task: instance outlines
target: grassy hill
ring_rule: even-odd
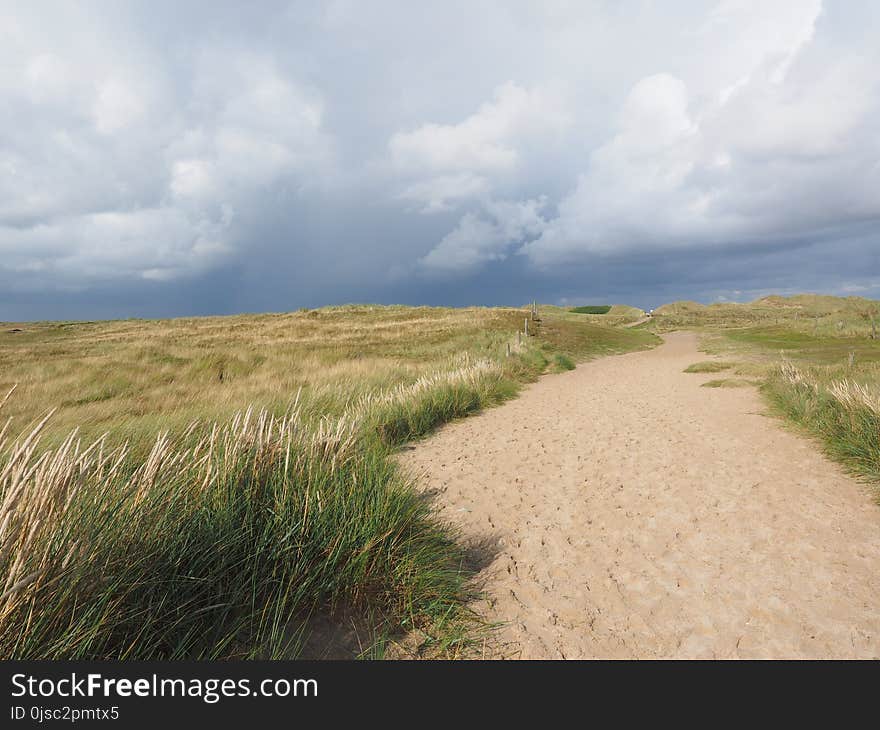
[[[595,309],[591,307],[584,307],[566,308],[546,305],[540,311],[552,314],[558,318],[577,318],[573,321],[587,322],[595,325],[616,327],[634,322],[643,317],[645,313],[640,309],[626,305],[617,304],[608,306],[607,312],[599,313],[592,311],[584,311]],[[605,310],[605,305],[600,308]]]
[[[724,328],[781,327],[785,330],[830,337],[866,337],[872,334],[872,317],[880,328],[880,302],[857,297],[844,298],[806,294],[789,297],[768,296],[749,303],[715,303],[708,305],[684,301],[670,303],[655,309],[652,327],[657,331],[669,331],[681,328]]]
[[[281,657],[296,655],[311,616],[344,613],[361,617],[375,636],[419,629],[427,649],[454,657],[465,645],[462,608],[470,590],[462,552],[451,534],[395,466],[394,446],[425,434],[438,425],[514,396],[521,385],[549,369],[571,367],[573,360],[652,346],[657,340],[651,333],[619,329],[543,308],[527,339],[518,335],[528,310],[346,306],[284,314],[146,321],[32,323],[0,326],[0,402],[8,423],[0,423],[0,518],[4,540],[0,562],[5,582],[0,594],[0,657],[101,659]]]

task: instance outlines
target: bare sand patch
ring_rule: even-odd
[[[713,376],[682,373],[700,354],[693,333],[672,333],[654,350],[604,358],[538,381],[512,402],[448,426],[399,457],[435,496],[445,518],[460,527],[472,549],[486,551],[487,565],[479,574],[488,600],[477,608],[490,620],[504,622],[492,655],[528,658],[788,657],[880,657],[880,512],[866,488],[821,455],[817,445],[785,429],[769,416],[755,388],[701,388]]]

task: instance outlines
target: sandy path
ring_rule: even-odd
[[[703,358],[691,333],[675,333],[655,350],[601,359],[531,385],[516,401],[448,426],[400,457],[435,491],[445,517],[460,526],[471,545],[490,545],[481,575],[490,601],[480,609],[491,619],[507,622],[499,633],[504,655],[528,658],[651,657],[880,657],[880,511],[864,488],[819,454],[816,445],[783,429],[777,420],[762,415],[764,408],[754,388],[716,389],[698,387],[714,376],[682,374],[686,366]]]

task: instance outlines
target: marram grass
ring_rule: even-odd
[[[42,425],[19,438],[0,440],[0,533],[5,580],[0,598],[0,651],[4,657],[53,658],[176,658],[283,657],[295,651],[295,619],[319,607],[355,606],[393,617],[416,616],[424,606],[451,607],[463,598],[464,581],[457,549],[383,453],[360,444],[357,423],[346,419],[323,422],[316,430],[306,425],[297,409],[280,418],[248,410],[196,437],[194,428],[175,439],[161,433],[144,461],[131,461],[125,447],[106,449],[102,440],[86,445],[73,434],[57,448],[38,451]]]
[[[469,578],[453,529],[442,523],[392,459],[394,445],[422,436],[441,423],[509,398],[560,354],[574,357],[650,346],[654,336],[544,317],[544,335],[519,345],[515,331],[520,312],[380,309],[369,307],[294,317],[191,321],[164,323],[85,323],[81,337],[76,327],[34,329],[25,340],[9,334],[0,344],[28,387],[9,395],[1,409],[14,415],[0,426],[0,657],[50,659],[275,658],[297,656],[310,616],[341,611],[363,615],[378,634],[415,630],[432,652],[456,657],[467,645]],[[40,379],[51,381],[51,393],[63,396],[60,411],[36,418]],[[246,405],[251,394],[276,393],[271,407]],[[70,350],[78,354],[77,367],[60,367]],[[70,428],[78,416],[86,416],[87,429]],[[96,434],[102,420],[112,427],[106,437]],[[285,380],[286,362],[298,375]],[[151,337],[165,338],[175,336],[169,347]]]
[[[854,373],[852,368],[820,366],[800,367],[784,361],[765,382],[764,391],[781,414],[819,438],[830,456],[838,460],[854,472],[875,482],[880,479],[880,374],[874,362]]]

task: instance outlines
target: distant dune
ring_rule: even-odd
[[[706,309],[706,305],[693,301],[683,300],[681,301],[676,301],[660,306],[654,310],[654,314],[678,314],[696,312],[702,311]]]

